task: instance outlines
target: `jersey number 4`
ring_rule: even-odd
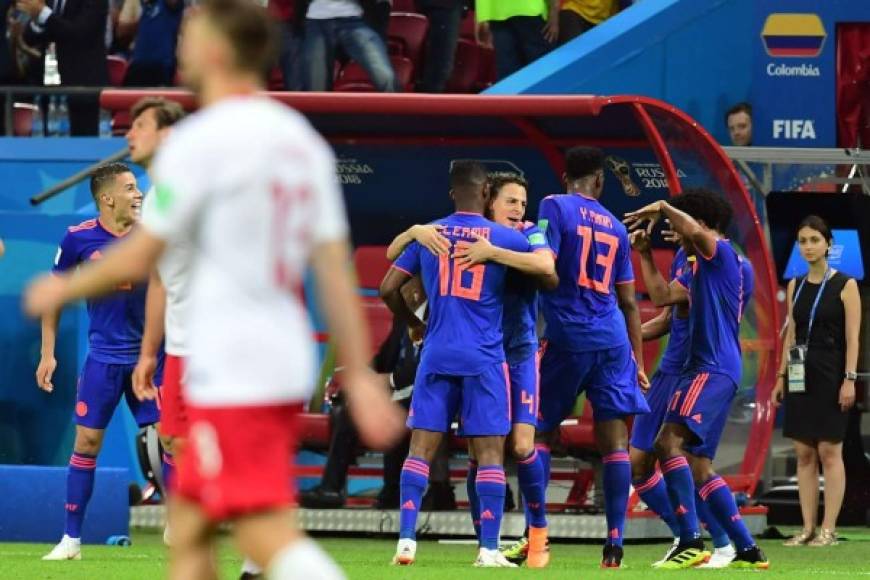
[[[600,231],[594,231],[588,226],[578,226],[577,233],[581,240],[581,251],[579,269],[578,285],[605,294],[610,294],[610,282],[619,242],[619,237]],[[595,262],[589,265],[590,251],[593,241],[604,245],[607,250],[603,253],[595,253]],[[601,279],[595,279],[594,275],[599,265],[603,267]],[[593,276],[589,277],[588,270],[593,271]]]
[[[480,264],[468,267],[461,266],[450,259],[448,255],[441,254],[439,258],[439,293],[442,297],[448,295],[475,301],[479,301],[483,284],[485,269],[485,264]],[[470,286],[462,286],[462,276],[463,272],[470,274]],[[456,241],[456,249],[463,249],[470,246],[470,242]]]

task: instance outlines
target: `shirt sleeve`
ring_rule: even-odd
[[[420,269],[420,254],[422,246],[415,241],[408,245],[399,257],[394,261],[393,267],[413,277],[419,273]]]
[[[58,273],[66,271],[76,267],[79,262],[78,249],[73,236],[68,232],[62,240],[56,254],[52,271]]]
[[[634,282],[635,278],[631,258],[631,250],[630,243],[628,238],[627,231],[623,229],[620,232],[618,238],[618,244],[615,261],[615,275],[614,282],[617,284]]]
[[[556,256],[558,256],[561,240],[560,221],[559,208],[554,199],[549,197],[542,200],[539,209],[538,228],[544,233],[547,242],[550,248]]]
[[[543,232],[536,226],[532,225],[523,232],[529,243],[531,251],[546,250],[550,249],[547,239]]]
[[[313,231],[314,242],[319,243],[342,240],[348,237],[349,231],[341,189],[337,179],[336,162],[332,152],[328,145],[321,143],[315,150],[312,177],[312,185],[315,196],[315,206],[316,217],[313,223],[317,225]]]

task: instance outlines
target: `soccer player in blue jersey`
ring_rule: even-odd
[[[428,480],[429,464],[454,417],[459,413],[462,435],[468,438],[480,465],[475,482],[480,505],[480,551],[475,565],[483,567],[515,567],[497,549],[505,495],[505,479],[503,467],[504,440],[511,426],[510,387],[503,343],[502,323],[503,299],[507,267],[493,261],[469,267],[462,266],[454,256],[456,250],[474,242],[477,236],[487,237],[494,246],[525,253],[531,249],[528,239],[518,232],[485,219],[482,215],[486,205],[487,173],[478,162],[454,162],[450,174],[451,195],[455,201],[456,213],[435,222],[452,246],[449,254],[432,254],[415,241],[407,247],[383,280],[380,290],[384,300],[395,315],[408,322],[412,332],[418,336],[424,332],[424,325],[407,307],[400,295],[400,287],[417,273],[421,275],[429,302],[429,318],[408,421],[412,434],[409,455],[403,467],[400,483],[400,537],[393,562],[402,565],[413,564],[416,553],[416,523],[422,496]]]
[[[598,148],[574,147],[567,152],[565,162],[566,195],[549,196],[540,203],[539,222],[556,257],[556,267],[559,283],[556,291],[543,293],[541,301],[546,322],[546,348],[541,363],[541,402],[537,437],[543,442],[551,441],[561,423],[572,411],[577,397],[584,389],[593,409],[597,446],[603,458],[605,507],[608,532],[603,552],[602,567],[613,568],[621,566],[623,533],[631,476],[626,418],[649,410],[642,391],[649,386],[643,368],[640,314],[635,300],[634,279],[630,258],[630,248],[626,227],[599,202],[604,186],[604,157]],[[548,473],[549,453],[543,454]]]
[[[66,516],[63,539],[43,560],[81,559],[81,528],[88,502],[93,490],[96,459],[102,445],[105,429],[122,396],[126,397],[128,405],[140,427],[155,423],[160,419],[155,401],[139,401],[132,392],[131,376],[138,357],[143,330],[146,284],[122,284],[112,295],[88,301],[89,327],[89,351],[78,382],[75,410],[76,434],[67,481]],[[134,175],[126,165],[114,163],[99,167],[91,176],[90,187],[100,215],[70,228],[61,242],[54,264],[54,272],[68,271],[83,263],[100,259],[107,246],[128,234],[138,218],[143,198]],[[54,354],[60,311],[54,311],[42,317],[42,349],[36,377],[39,388],[50,393],[55,389],[51,379],[57,365]]]
[[[659,568],[676,569],[697,565],[707,557],[700,535],[695,500],[695,488],[712,515],[735,541],[737,554],[729,566],[762,569],[769,567],[768,561],[743,523],[732,494],[724,480],[713,471],[712,460],[727,419],[727,414],[739,384],[741,373],[741,353],[739,341],[739,325],[752,285],[751,271],[729,241],[713,228],[703,224],[665,201],[659,201],[626,215],[626,222],[635,230],[645,226],[648,235],[659,219],[666,217],[674,230],[697,257],[689,288],[689,353],[662,427],[654,445],[675,510],[680,530],[680,541],[676,550]]]

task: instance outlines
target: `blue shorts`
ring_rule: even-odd
[[[694,455],[713,459],[723,431],[731,405],[738,387],[731,378],[724,374],[693,371],[683,375],[682,374],[664,422],[684,425],[694,434],[696,439],[685,446],[685,450]]]
[[[679,383],[680,375],[665,372],[657,371],[651,381],[651,385],[646,395],[646,400],[651,412],[636,417],[633,424],[630,443],[631,447],[650,453],[654,453],[654,443],[665,418],[674,393]]]
[[[410,428],[438,432],[448,432],[454,418],[459,415],[460,435],[465,437],[504,436],[510,432],[511,418],[510,387],[506,363],[495,363],[479,375],[469,376],[447,375],[427,372],[421,366],[417,372],[407,424]]]
[[[550,343],[546,346],[541,362],[540,414],[538,424],[539,431],[548,432],[555,430],[572,411],[578,396],[585,391],[593,410],[593,417],[596,422],[618,419],[631,415],[649,412],[649,408],[637,381],[637,368],[630,345],[588,352],[575,352],[562,350]]]
[[[540,402],[539,397],[539,354],[535,352],[524,361],[509,366],[509,373],[511,393],[512,424],[522,423],[536,426]]]
[[[131,379],[135,364],[113,364],[98,362],[89,357],[85,361],[78,383],[75,410],[76,424],[95,429],[106,429],[122,395],[126,397],[127,403],[139,427],[159,422],[159,413],[156,401],[139,401],[133,393]],[[155,375],[155,382],[159,383],[158,379],[162,374],[162,368]]]

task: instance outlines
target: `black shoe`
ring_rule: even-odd
[[[299,502],[302,508],[317,509],[339,509],[344,507],[345,500],[344,495],[340,492],[325,489],[318,486],[310,490],[301,493]]]
[[[622,547],[612,544],[604,544],[602,559],[600,566],[602,569],[617,568],[621,568],[621,564],[624,552]]]
[[[757,545],[746,550],[739,551],[734,559],[729,565],[730,568],[759,569],[769,569],[769,562],[761,549]]]
[[[451,511],[456,509],[456,502],[453,488],[450,484],[444,483],[435,483],[430,485],[421,503],[421,511]]]
[[[240,576],[239,580],[260,580],[265,578],[265,576],[261,574],[255,574],[248,572],[242,572]]]

